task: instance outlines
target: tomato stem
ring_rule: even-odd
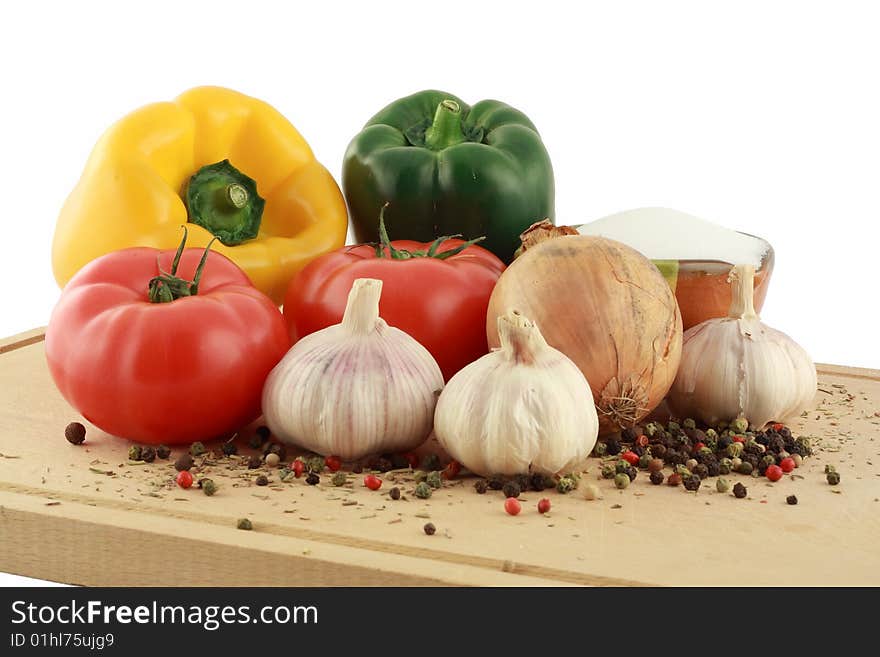
[[[444,260],[460,253],[469,247],[486,239],[485,236],[466,241],[459,245],[450,249],[438,252],[438,250],[447,240],[461,238],[461,234],[442,236],[435,239],[426,251],[421,250],[411,251],[394,247],[389,238],[384,219],[385,209],[390,205],[386,202],[380,210],[379,221],[379,241],[376,245],[376,258],[386,258],[386,248],[391,259],[403,260],[424,257]]]
[[[179,298],[198,294],[199,285],[211,246],[217,237],[212,238],[208,244],[201,258],[192,282],[176,276],[181,256],[184,250],[188,234],[186,226],[183,226],[183,237],[172,261],[170,273],[162,271],[159,265],[159,275],[152,278],[149,283],[148,294],[150,303],[167,303]]]

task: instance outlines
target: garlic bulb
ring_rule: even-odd
[[[746,417],[753,426],[760,427],[771,421],[783,421],[803,411],[813,400],[817,386],[816,368],[806,351],[785,334],[762,323],[754,310],[753,294],[754,266],[738,265],[731,270],[729,280],[732,284],[733,300],[727,317],[707,320],[685,331],[680,367],[668,397],[671,410],[679,416],[697,418],[711,425],[741,417]]]
[[[530,471],[551,474],[574,471],[583,465],[596,443],[599,423],[590,386],[580,369],[565,355],[547,344],[536,325],[515,311],[497,317],[501,347],[462,369],[447,384],[438,402],[434,420],[435,435],[451,456],[472,471],[481,475],[526,473]]]
[[[348,460],[378,453],[410,450],[422,443],[430,434],[437,397],[444,384],[439,367],[429,352],[413,338],[399,329],[389,326],[378,316],[382,280],[356,279],[351,289],[342,322],[309,335],[297,342],[271,372],[264,386],[262,402],[265,422],[276,436],[323,455],[335,455]]]

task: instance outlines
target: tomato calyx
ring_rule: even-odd
[[[176,275],[180,259],[186,244],[187,236],[187,229],[183,225],[183,237],[173,259],[170,273],[162,271],[161,266],[159,268],[160,274],[152,278],[149,283],[148,292],[150,303],[167,303],[182,297],[198,295],[198,287],[209,252],[214,241],[219,238],[214,237],[208,244],[198,265],[192,282],[182,278]]]
[[[451,239],[462,238],[461,234],[450,235],[439,237],[432,242],[427,250],[419,250],[411,251],[394,247],[388,236],[384,220],[384,213],[389,204],[387,202],[380,211],[379,222],[379,242],[370,244],[375,246],[377,258],[386,258],[385,248],[391,259],[403,260],[426,257],[440,260],[444,260],[460,253],[469,247],[486,239],[485,236],[466,241],[460,245],[444,251],[438,251],[445,242]]]

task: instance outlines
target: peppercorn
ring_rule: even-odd
[[[640,457],[639,462],[639,467],[643,469],[649,469],[650,465],[653,460],[650,454],[646,453]],[[661,466],[662,468],[662,461]]]
[[[206,496],[213,496],[216,492],[218,487],[212,479],[207,478],[199,481],[199,486],[203,491]]]
[[[686,490],[694,492],[698,491],[700,487],[701,483],[701,479],[697,474],[692,474],[691,476],[684,479],[684,486]]]
[[[192,456],[188,453],[183,453],[175,460],[174,466],[177,471],[187,471],[193,466],[194,462]]]
[[[663,483],[665,478],[662,471],[656,470],[651,472],[649,478],[651,483],[655,485],[659,485]]]
[[[204,444],[202,442],[196,441],[191,444],[190,449],[190,454],[194,457],[199,456],[205,453],[206,451]]]
[[[309,458],[305,460],[306,469],[310,472],[319,474],[323,472],[325,467],[325,461],[324,457],[320,456],[314,456]]]
[[[391,459],[385,456],[382,456],[372,461],[370,465],[372,469],[380,472],[381,473],[385,473],[395,468]],[[439,459],[437,462],[437,468],[433,468],[435,469],[439,468]]]
[[[730,484],[728,480],[723,478],[716,479],[716,490],[720,493],[727,493],[730,489]]]
[[[751,474],[754,468],[750,462],[746,461],[742,461],[742,462],[737,470],[740,474],[747,475]]]
[[[362,464],[358,463],[356,463],[352,468],[352,473],[355,474],[360,474],[363,472],[363,468]]]
[[[766,448],[762,445],[753,440],[745,444],[744,449],[745,454],[753,454],[761,458],[766,452]]]
[[[838,485],[840,482],[840,476],[837,472],[832,470],[826,474],[826,480],[829,485]]]
[[[389,495],[392,500],[399,500],[401,496],[401,490],[397,487],[392,487],[389,491]],[[335,480],[336,475],[334,475]],[[339,474],[341,473],[336,473]]]
[[[677,465],[674,469],[674,473],[678,474],[684,478],[691,475],[692,473],[686,466],[682,465]]]
[[[650,422],[645,425],[644,430],[645,434],[650,437],[653,437],[658,427],[654,422]]]
[[[601,441],[598,441],[593,449],[592,455],[596,457],[604,457],[607,453],[607,444]]]
[[[154,462],[156,457],[156,449],[150,446],[146,446],[141,448],[140,460],[145,462],[150,463]]]
[[[260,474],[255,480],[255,484],[258,486],[264,486],[268,485],[269,481],[267,476]]]
[[[436,531],[436,526],[432,523],[429,522],[424,525],[423,530],[426,535],[434,535]]]
[[[803,462],[803,457],[799,454],[796,453],[791,456],[795,466],[795,468],[799,468],[802,466]]]
[[[512,497],[515,498],[519,497],[521,491],[520,487],[516,482],[512,481],[508,481],[503,485],[502,490],[503,493],[506,498]]]
[[[734,485],[733,490],[734,496],[739,499],[745,498],[747,495],[747,488],[743,484],[738,482]]]
[[[676,431],[680,429],[680,424],[672,420],[670,420],[667,424],[667,430],[671,432],[672,431]]]
[[[529,483],[531,488],[536,491],[543,491],[547,487],[545,484],[545,476],[541,473],[533,473],[529,479]]]
[[[253,455],[249,457],[247,465],[248,469],[255,469],[259,468],[262,464],[262,459],[257,455]]]
[[[518,474],[513,477],[513,481],[519,486],[521,491],[527,491],[530,486],[530,479],[529,475],[523,474]]]
[[[160,444],[156,448],[156,453],[157,457],[164,460],[169,458],[172,450],[168,447]]]
[[[420,482],[415,488],[414,492],[415,496],[421,499],[427,499],[431,497],[432,493],[432,489],[426,482]]]
[[[70,422],[65,428],[65,437],[68,442],[75,445],[81,445],[85,440],[86,430],[83,424],[79,422]]]
[[[128,454],[128,458],[133,461],[141,461],[141,447],[136,445],[129,446]]]
[[[662,459],[666,453],[667,449],[665,445],[660,443],[650,445],[650,453],[654,456]]]
[[[275,467],[279,464],[280,460],[278,454],[274,453],[270,453],[265,456],[265,464],[270,467]]]
[[[625,473],[629,477],[630,481],[634,481],[637,477],[638,472],[637,471],[635,467],[631,466],[630,466],[626,469]]]
[[[606,450],[607,454],[612,456],[620,454],[622,448],[620,443],[617,440],[611,439],[606,442]]]
[[[701,480],[707,478],[709,474],[709,468],[704,464],[700,463],[695,466],[693,470],[693,474],[700,477]]]
[[[347,481],[347,477],[345,473],[341,471],[336,471],[331,479],[331,483],[335,486],[339,487],[344,485]]]
[[[564,494],[568,493],[577,488],[578,482],[574,476],[570,475],[567,475],[560,478],[556,485],[557,492]]]
[[[279,471],[279,478],[281,481],[286,483],[290,481],[295,478],[295,472],[288,467],[282,467]]]
[[[682,480],[682,476],[679,474],[674,472],[667,477],[666,481],[668,485],[673,486],[678,486]]]
[[[320,481],[320,477],[317,473],[313,472],[309,472],[306,478],[306,483],[313,486],[318,484]]]
[[[390,459],[394,470],[395,469],[405,469],[410,467],[410,463],[406,456],[400,453],[390,455]]]
[[[717,448],[719,451],[723,451],[727,452],[729,448],[734,442],[730,436],[725,434],[721,436],[717,439]]]
[[[422,460],[421,469],[428,471],[437,470],[440,468],[440,461],[438,455],[433,453],[431,453],[424,456]]]
[[[275,454],[278,456],[280,461],[286,460],[287,452],[286,446],[280,443],[267,443],[263,451],[264,455]]]
[[[827,474],[832,472],[836,472],[836,468],[834,465],[826,464],[824,468],[824,473]]]
[[[232,456],[238,454],[238,448],[236,443],[232,441],[223,443],[221,450],[223,454],[227,456]]]
[[[237,521],[237,529],[249,531],[253,529],[252,523],[248,518],[242,518]]]
[[[485,494],[488,489],[488,485],[484,479],[480,479],[475,482],[474,487],[478,494]]]
[[[760,462],[764,469],[772,465],[776,465],[776,457],[772,455],[768,454],[762,458]]]
[[[440,472],[435,470],[428,473],[428,474],[425,480],[428,485],[435,489],[438,489],[442,487],[442,478]]]
[[[650,473],[661,471],[664,466],[662,459],[658,458],[652,458],[649,462],[647,467]]]
[[[718,477],[721,473],[721,464],[716,460],[714,460],[704,464],[707,470],[707,476],[712,477]]]
[[[760,460],[759,456],[754,454],[743,454],[743,461],[747,462],[751,465],[754,470],[759,466]]]
[[[731,422],[731,426],[737,433],[742,433],[748,430],[749,424],[748,420],[744,417],[740,417]]]
[[[629,463],[623,460],[618,460],[615,464],[615,473],[617,474],[622,473],[626,473],[628,467],[630,467]]]
[[[249,438],[248,442],[248,446],[252,449],[259,449],[263,444],[264,440],[258,435],[254,435]]]
[[[502,475],[495,474],[489,477],[487,481],[489,488],[493,490],[502,490],[504,483],[504,479]]]
[[[614,480],[615,486],[619,489],[623,489],[627,488],[630,483],[630,479],[627,474],[620,473],[615,475]]]
[[[615,465],[610,464],[606,464],[602,466],[601,473],[602,478],[607,479],[613,479],[617,472]]]
[[[798,503],[798,498],[794,494],[787,496],[786,500],[787,504],[792,505],[797,505]]]

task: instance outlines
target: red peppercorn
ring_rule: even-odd
[[[784,427],[784,424],[780,423],[776,423],[772,424],[772,429],[777,432],[781,431]]]
[[[451,460],[447,465],[443,472],[444,478],[449,479],[454,479],[459,473],[461,469],[461,465],[455,460]]]
[[[188,489],[192,486],[193,482],[193,476],[188,470],[184,470],[179,472],[176,478],[176,482],[180,488]]]
[[[516,498],[510,497],[506,499],[504,505],[505,511],[509,514],[514,516],[519,514],[521,510],[521,504]]]
[[[539,513],[544,514],[550,511],[551,505],[550,500],[546,498],[542,498],[537,505],[537,509]]]
[[[636,445],[643,447],[647,447],[649,443],[649,439],[647,435],[642,434],[637,437],[635,441]]]
[[[417,454],[411,451],[403,454],[403,458],[409,463],[410,468],[416,469],[419,464],[419,458]]]
[[[341,460],[338,456],[330,455],[325,458],[325,464],[328,469],[332,472],[336,472],[340,469],[342,465]]]
[[[705,447],[705,444],[702,442],[698,442],[694,445],[693,449],[693,453],[698,453],[701,449]]]
[[[381,487],[382,483],[381,479],[375,475],[369,474],[364,477],[364,485],[371,490],[377,490]]]
[[[768,479],[774,482],[779,480],[783,475],[783,471],[781,467],[777,465],[772,465],[767,467],[765,474]]]
[[[631,466],[636,466],[639,462],[640,457],[633,452],[628,450],[620,455],[620,458],[628,462]]]
[[[301,477],[305,469],[305,462],[299,459],[295,459],[292,464],[292,469],[296,478]]]
[[[787,458],[782,459],[779,466],[784,473],[791,473],[796,466],[794,459],[790,457],[785,457]]]
[[[735,435],[732,437],[734,442],[744,443],[746,439],[742,436]]]

